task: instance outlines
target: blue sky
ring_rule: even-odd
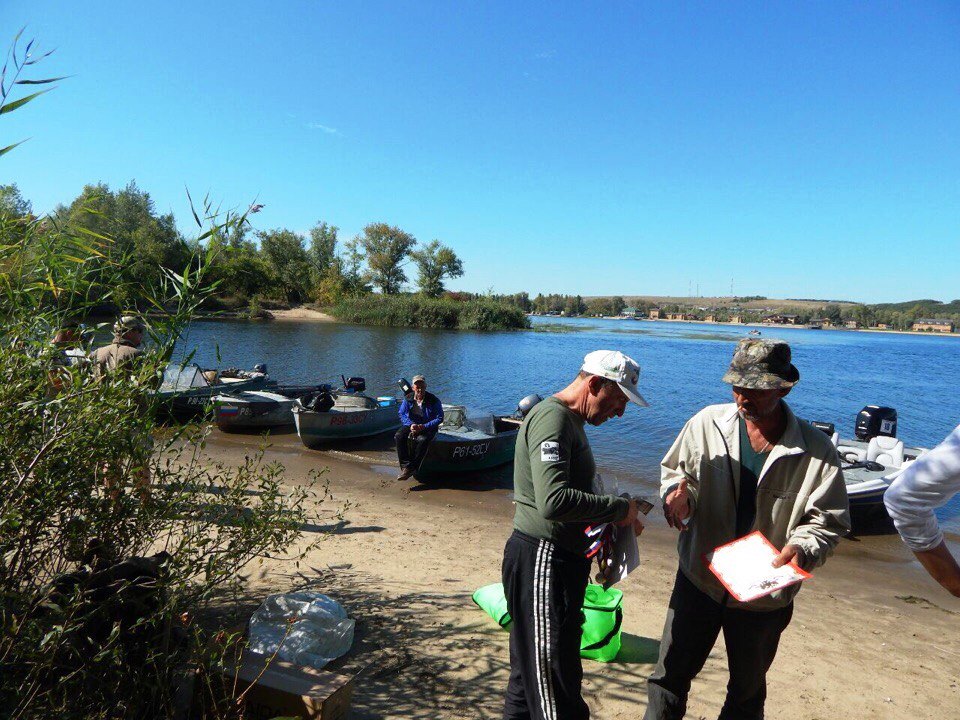
[[[84,3],[7,0],[0,16],[10,39],[23,23],[42,49],[58,48],[36,71],[45,75],[73,74],[53,92],[1,120],[0,144],[33,138],[0,160],[0,182],[16,182],[40,212],[76,197],[84,184],[101,181],[118,188],[133,179],[192,233],[185,189],[240,207],[257,197],[265,206],[254,224],[305,231],[320,219],[339,226],[344,240],[375,220],[398,225],[425,242],[437,237],[464,259],[466,274],[450,286],[472,291],[684,295],[699,285],[701,295],[736,294],[891,301],[928,297],[949,301],[960,296],[960,9],[956,2],[739,3],[251,2]]]

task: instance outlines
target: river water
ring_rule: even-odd
[[[532,331],[486,332],[423,330],[368,327],[306,321],[194,323],[178,347],[197,350],[195,360],[205,367],[250,367],[265,362],[273,379],[293,383],[337,382],[340,375],[365,377],[371,394],[392,394],[397,378],[425,374],[429,388],[445,402],[466,405],[472,413],[511,413],[523,396],[536,392],[545,396],[565,386],[574,377],[586,352],[598,349],[618,349],[636,359],[641,367],[640,390],[650,403],[649,409],[630,406],[624,416],[588,431],[599,468],[606,478],[616,476],[622,488],[634,488],[649,494],[658,482],[658,462],[688,418],[705,405],[731,401],[730,387],[720,381],[737,340],[745,336],[748,328],[694,323],[534,317]],[[830,330],[764,329],[763,337],[778,337],[790,342],[801,379],[787,400],[799,417],[835,423],[842,437],[853,437],[854,416],[866,404],[888,405],[898,409],[900,438],[908,445],[933,447],[960,422],[960,338]],[[948,529],[960,531],[960,502],[954,501],[941,515]]]

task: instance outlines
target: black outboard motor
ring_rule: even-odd
[[[815,428],[820,430],[826,434],[827,436],[832,437],[835,431],[835,427],[834,423],[831,423],[819,421],[811,421],[811,425]]]
[[[532,394],[525,397],[519,402],[515,415],[519,419],[525,418],[532,408],[542,401],[542,397],[537,394]]]
[[[310,410],[317,412],[327,412],[335,405],[335,399],[329,389],[322,389],[322,390],[303,396],[300,400],[301,405]]]
[[[857,416],[855,427],[855,434],[858,439],[864,442],[869,442],[873,437],[880,436],[897,437],[897,411],[893,408],[872,405],[868,405],[861,410]]]
[[[356,377],[344,378],[342,377],[344,389],[349,392],[364,392],[366,388],[365,379],[361,377]]]
[[[402,393],[405,398],[411,398],[414,392],[413,388],[409,382],[404,378],[400,378],[397,383]]]

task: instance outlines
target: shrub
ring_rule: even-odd
[[[369,294],[359,297],[342,299],[327,310],[340,321],[358,324],[400,327],[435,328],[474,330],[494,330],[528,328],[529,322],[522,310],[514,306],[490,300],[478,299],[461,302],[448,298],[432,299],[417,295],[380,295]]]

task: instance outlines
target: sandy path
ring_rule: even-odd
[[[286,310],[271,310],[269,311],[275,320],[295,320],[300,321],[307,320],[321,322],[336,322],[336,319],[332,316],[304,306],[302,306]]]

